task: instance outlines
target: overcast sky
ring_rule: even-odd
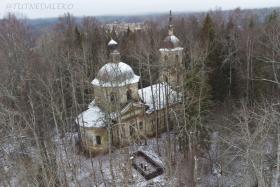
[[[206,11],[212,9],[220,8],[224,10],[233,9],[237,7],[243,8],[254,8],[273,7],[280,6],[280,0],[0,0],[0,17],[4,16],[9,12],[13,12],[21,16],[25,16],[29,18],[37,18],[56,17],[66,12],[69,12],[76,16],[116,15],[141,14],[148,13],[154,13],[167,12],[171,9],[174,11]]]

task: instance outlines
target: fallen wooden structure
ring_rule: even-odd
[[[141,151],[138,151],[134,153],[132,159],[132,166],[147,180],[149,180],[163,174],[164,170],[162,166],[161,166],[155,161],[150,157],[148,155]]]

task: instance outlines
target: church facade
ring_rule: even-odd
[[[180,102],[180,94],[177,90],[182,80],[184,68],[182,60],[183,52],[183,48],[179,47],[179,39],[173,33],[172,17],[170,12],[169,29],[169,34],[164,40],[163,48],[159,49],[161,57],[159,62],[163,64],[163,68],[160,72],[159,83],[143,88],[139,89],[138,85],[140,77],[136,75],[131,67],[127,64],[120,61],[120,54],[117,48],[118,45],[116,41],[112,40],[107,44],[110,51],[110,61],[102,67],[95,78],[92,82],[94,89],[94,100],[88,105],[88,109],[80,114],[75,121],[79,128],[80,136],[82,145],[85,149],[93,154],[100,154],[108,152],[110,146],[120,147],[131,143],[131,142],[152,137],[172,128],[171,123],[166,123],[167,115],[168,110],[177,106]]]

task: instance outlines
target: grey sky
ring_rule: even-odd
[[[114,15],[141,14],[155,12],[167,12],[170,8],[174,11],[206,11],[211,9],[222,8],[223,10],[228,9],[233,9],[237,7],[246,8],[252,8],[273,7],[280,6],[280,0],[0,0],[0,17],[2,17],[9,12],[13,12],[21,16],[25,16],[29,18],[33,18],[56,17],[66,12],[70,12],[76,16],[95,15]]]

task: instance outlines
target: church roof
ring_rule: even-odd
[[[108,44],[108,46],[113,45],[117,45],[118,44],[115,40],[111,39]]]
[[[167,83],[163,82],[146,87],[138,90],[139,95],[142,100],[149,108],[145,112],[149,114],[157,110],[164,109],[167,105],[171,106],[179,102],[181,95],[172,89]],[[107,122],[111,119],[115,119],[121,116],[127,112],[131,107],[143,107],[143,102],[133,103],[129,103],[119,113],[115,112],[107,114],[107,121],[106,118],[106,113],[100,108],[96,104],[94,99],[89,105],[87,110],[83,112],[77,117],[75,121],[80,127],[91,128],[102,128],[107,127]]]
[[[82,127],[93,128],[91,127],[98,128],[106,127],[105,118],[105,114],[95,103],[95,101],[93,101],[90,105],[89,103],[88,109],[80,114],[75,120],[78,125]]]
[[[167,36],[164,40],[163,47],[168,48],[175,48],[179,47],[180,43],[180,41],[176,36],[172,34],[172,35]]]
[[[76,119],[75,121],[80,127],[91,128],[102,128],[107,127],[108,121],[109,120],[117,119],[117,118],[122,116],[124,114],[129,111],[130,108],[135,107],[139,108],[144,106],[143,103],[140,102],[136,103],[129,103],[119,112],[117,112],[107,113],[107,117],[105,111],[100,108],[96,105],[95,100],[94,100],[88,105],[88,109],[80,114]]]
[[[107,87],[114,87],[123,86],[139,82],[140,77],[136,75],[135,74],[133,70],[128,64],[121,62],[117,63],[108,63],[103,66],[99,71],[96,77],[92,82],[92,84],[96,86]]]
[[[172,105],[178,103],[180,100],[180,94],[173,90],[167,83],[163,82],[164,83],[160,83],[149,86],[139,90],[138,92],[141,98],[144,102],[145,104],[149,106],[149,109],[145,112],[150,113],[151,113],[156,110],[160,110],[164,108],[168,105]]]
[[[118,44],[115,40],[111,39],[108,44],[108,48],[112,51],[116,50],[118,46]]]
[[[180,47],[176,47],[176,48],[169,49],[167,48],[162,48],[158,50],[160,51],[181,51],[185,48]]]

